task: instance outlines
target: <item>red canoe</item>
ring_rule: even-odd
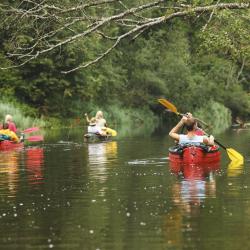
[[[23,142],[17,143],[11,141],[5,140],[4,141],[0,141],[0,151],[5,150],[20,149],[24,147],[24,143]]]
[[[210,147],[204,145],[200,146],[188,145],[189,146],[180,147],[182,146],[177,146],[169,148],[169,157],[170,163],[175,164],[173,165],[186,164],[195,164],[204,165],[217,164],[220,162],[220,158],[221,154],[218,146],[214,146]]]

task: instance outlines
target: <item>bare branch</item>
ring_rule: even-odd
[[[167,22],[175,18],[195,15],[199,17],[205,13],[211,13],[208,21],[203,28],[204,31],[215,13],[220,10],[241,9],[249,9],[250,3],[220,3],[219,0],[215,5],[201,6],[182,5],[169,6],[165,0],[158,0],[153,2],[149,2],[135,7],[128,7],[120,0],[99,0],[91,1],[71,7],[60,7],[46,4],[47,0],[44,0],[39,3],[31,0],[25,0],[20,3],[20,8],[8,8],[4,5],[0,5],[2,9],[14,18],[28,19],[38,25],[36,34],[31,34],[32,41],[24,47],[17,44],[16,48],[13,52],[9,51],[8,56],[21,60],[20,64],[14,67],[23,65],[39,56],[47,53],[67,44],[83,39],[92,34],[99,34],[105,40],[115,41],[112,45],[107,48],[102,54],[85,63],[62,73],[69,73],[81,68],[85,68],[100,61],[119,45],[121,41],[131,36],[133,41],[146,30],[153,27]],[[103,7],[108,8],[108,12],[115,13],[108,16],[98,16],[103,12],[96,8]],[[118,27],[115,35],[109,30],[109,24]],[[25,9],[25,3],[29,3],[32,7]],[[120,10],[114,9],[118,5],[122,6]],[[152,8],[158,8],[156,13],[152,12]],[[90,8],[95,8],[95,11],[86,11]],[[45,29],[47,23],[52,29]],[[120,25],[124,26],[120,30]]]
[[[69,9],[65,9],[61,11],[63,13],[68,12],[72,12],[86,9],[87,8],[98,6],[106,4],[118,2],[120,0],[102,0],[98,1],[95,1],[85,4],[80,5]]]
[[[86,30],[82,33],[79,33],[73,36],[69,37],[69,38],[58,43],[46,49],[40,51],[39,54],[43,54],[48,52],[56,48],[71,42],[77,40],[78,38],[82,38],[95,31],[105,25],[105,24],[110,22],[114,20],[118,20],[132,13],[134,13],[150,7],[154,6],[154,5],[164,1],[165,0],[161,0],[156,2],[155,2],[140,6],[136,8],[132,8],[120,14],[105,18],[93,24],[93,26]],[[35,56],[36,58],[37,56],[37,52]]]
[[[202,29],[202,31],[203,33],[206,29],[212,18],[214,14],[215,8],[214,8],[210,15],[210,16],[207,22]],[[218,6],[218,5],[220,1],[221,0],[218,0],[216,6]]]
[[[237,79],[238,81],[243,71],[245,65],[246,59],[247,58],[243,57],[241,67],[237,75]]]

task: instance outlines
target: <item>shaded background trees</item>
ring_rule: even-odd
[[[144,1],[87,1],[83,9],[81,1],[41,1],[39,6],[31,1],[4,1],[1,5],[1,23],[0,58],[1,68],[18,65],[29,59],[22,67],[12,68],[0,71],[0,90],[3,95],[29,105],[37,110],[38,114],[60,118],[81,116],[85,112],[89,112],[98,108],[109,111],[110,116],[119,119],[119,113],[127,114],[143,107],[143,116],[137,119],[143,121],[146,115],[152,118],[152,111],[156,114],[162,111],[156,103],[156,98],[165,97],[171,100],[183,111],[197,111],[200,115],[209,112],[208,105],[218,104],[225,108],[225,115],[221,109],[220,115],[226,117],[230,111],[233,117],[240,116],[248,120],[250,113],[249,91],[250,85],[249,6],[245,0],[246,6],[239,10],[237,4],[241,6],[244,1],[234,1],[235,8],[217,8],[219,1],[160,1],[156,2]],[[64,41],[87,31],[104,20],[113,17],[113,21],[108,21],[93,32],[59,46]],[[124,39],[119,40],[119,45],[115,46],[110,53],[103,54],[114,45],[118,38],[135,28],[146,23],[149,25]],[[103,59],[88,67],[79,67],[79,65],[85,65],[103,55]],[[150,5],[151,7],[125,15],[133,8]],[[167,18],[157,25],[150,25],[160,18]],[[187,13],[177,18],[171,18],[179,13]],[[219,4],[228,4],[229,1],[220,1]],[[208,6],[215,6],[207,11]],[[200,6],[204,11],[197,11]],[[31,61],[29,55],[34,57]]]

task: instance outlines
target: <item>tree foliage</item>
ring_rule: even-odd
[[[120,109],[123,114],[128,110],[138,109],[145,106],[157,113],[159,109],[156,103],[157,98],[164,97],[175,103],[180,110],[193,112],[214,102],[231,110],[233,117],[239,115],[247,119],[250,115],[249,93],[250,89],[249,1],[212,1],[187,0],[174,1],[154,0],[132,1],[100,0],[83,2],[76,0],[44,1],[17,0],[19,1],[3,0],[0,5],[1,18],[0,33],[0,65],[2,69],[0,73],[0,88],[1,92],[33,107],[42,115],[61,117],[76,117],[97,107],[109,111]]]

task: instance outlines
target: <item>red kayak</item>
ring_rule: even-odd
[[[204,165],[219,164],[221,154],[218,146],[211,146],[211,147],[204,145],[195,146],[193,145],[188,145],[180,146],[182,145],[177,145],[177,146],[169,148],[169,159],[172,166],[192,164],[195,165]]]
[[[11,141],[5,140],[4,141],[0,141],[0,151],[5,150],[20,149],[24,147],[24,143],[23,142],[17,143]]]

